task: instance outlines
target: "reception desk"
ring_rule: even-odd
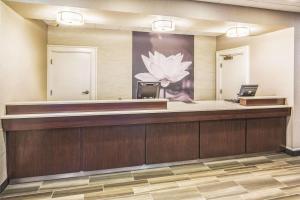
[[[113,110],[91,110],[90,105],[88,110],[84,109],[79,110],[68,102],[55,103],[56,107],[61,107],[55,112],[48,108],[53,102],[8,104],[7,106],[8,114],[2,117],[2,126],[7,135],[8,175],[10,179],[87,171],[110,169],[161,163],[192,160],[222,156],[271,151],[280,151],[285,145],[287,118],[291,113],[291,108],[285,105],[267,106],[243,106],[233,103],[221,101],[197,101],[193,103],[173,102],[167,102],[163,100],[153,100],[148,102],[156,104],[148,107],[129,109],[117,109],[119,101],[99,101],[90,103],[114,103]],[[32,111],[33,107],[42,105],[44,108],[39,107],[38,111]],[[63,112],[59,112],[67,106],[71,107]],[[91,104],[88,102],[81,102],[80,105]],[[140,103],[144,100],[135,100],[134,103]]]

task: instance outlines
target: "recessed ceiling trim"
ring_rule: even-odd
[[[166,19],[172,19],[176,24],[176,30],[171,33],[178,34],[200,35],[211,36],[219,36],[224,35],[229,28],[237,25],[240,26],[246,26],[251,28],[251,35],[253,36],[286,28],[288,27],[281,24],[265,25],[246,23],[242,23],[220,20],[201,19],[188,17],[164,16],[155,14],[151,15],[146,13],[142,14],[111,11],[94,9],[86,9],[75,7],[60,6],[48,5],[50,4],[26,3],[15,2],[11,1],[8,5],[25,18],[37,20],[42,20],[50,26],[57,26],[56,17],[57,13],[63,10],[73,11],[83,14],[85,23],[81,28],[88,28],[121,30],[130,31],[141,31],[150,32],[152,31],[151,27],[153,20]],[[137,0],[142,1],[144,0]]]
[[[300,1],[298,0],[279,0],[281,1],[275,0],[194,0],[197,1],[206,2],[222,4],[233,5],[240,6],[257,8],[273,10],[285,11],[292,12],[300,12]]]

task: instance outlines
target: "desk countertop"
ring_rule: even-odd
[[[168,102],[167,109],[155,110],[142,110],[120,111],[112,111],[90,112],[74,112],[58,113],[36,114],[27,114],[9,115],[5,115],[0,118],[3,119],[16,119],[37,118],[41,118],[62,117],[86,116],[105,115],[125,115],[129,114],[162,113],[190,112],[213,111],[220,111],[241,110],[262,109],[285,108],[290,108],[290,106],[286,105],[259,106],[243,106],[239,104],[223,101],[194,101],[193,103],[175,102]],[[64,102],[67,103],[69,102]]]

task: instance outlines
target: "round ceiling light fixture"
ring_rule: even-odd
[[[233,27],[227,30],[226,36],[231,38],[244,37],[249,36],[250,34],[250,28],[248,27],[240,27],[236,26],[238,27]]]
[[[84,20],[83,16],[79,13],[70,11],[62,11],[57,14],[57,23],[65,25],[70,25],[75,26],[82,25],[84,24]]]
[[[162,19],[160,20],[156,20],[152,22],[152,31],[157,32],[170,32],[175,30],[175,22],[169,19]]]

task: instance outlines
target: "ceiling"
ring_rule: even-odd
[[[161,18],[159,15],[133,12],[116,11],[101,9],[93,8],[83,5],[86,2],[90,2],[92,1],[80,0],[75,0],[71,3],[78,2],[75,7],[73,3],[72,6],[68,6],[62,5],[62,2],[68,2],[68,0],[53,1],[31,0],[9,0],[4,2],[25,18],[39,20],[43,21],[50,26],[57,26],[56,20],[56,16],[59,11],[66,10],[80,12],[85,17],[85,25],[80,28],[91,28],[114,29],[120,30],[143,31],[151,31],[151,24],[153,20]],[[284,28],[283,26],[251,24],[223,21],[215,21],[204,19],[183,18],[179,17],[172,17],[176,24],[176,29],[175,33],[196,35],[215,36],[223,35],[229,28],[237,25],[250,27],[251,31],[251,35],[258,35],[263,33],[275,31]],[[134,0],[133,3],[129,5],[134,7]],[[80,2],[82,5],[79,8]]]
[[[226,4],[237,5],[242,6],[260,8],[269,9],[273,10],[277,10],[293,12],[300,12],[300,0],[195,0],[197,1],[208,2]]]

